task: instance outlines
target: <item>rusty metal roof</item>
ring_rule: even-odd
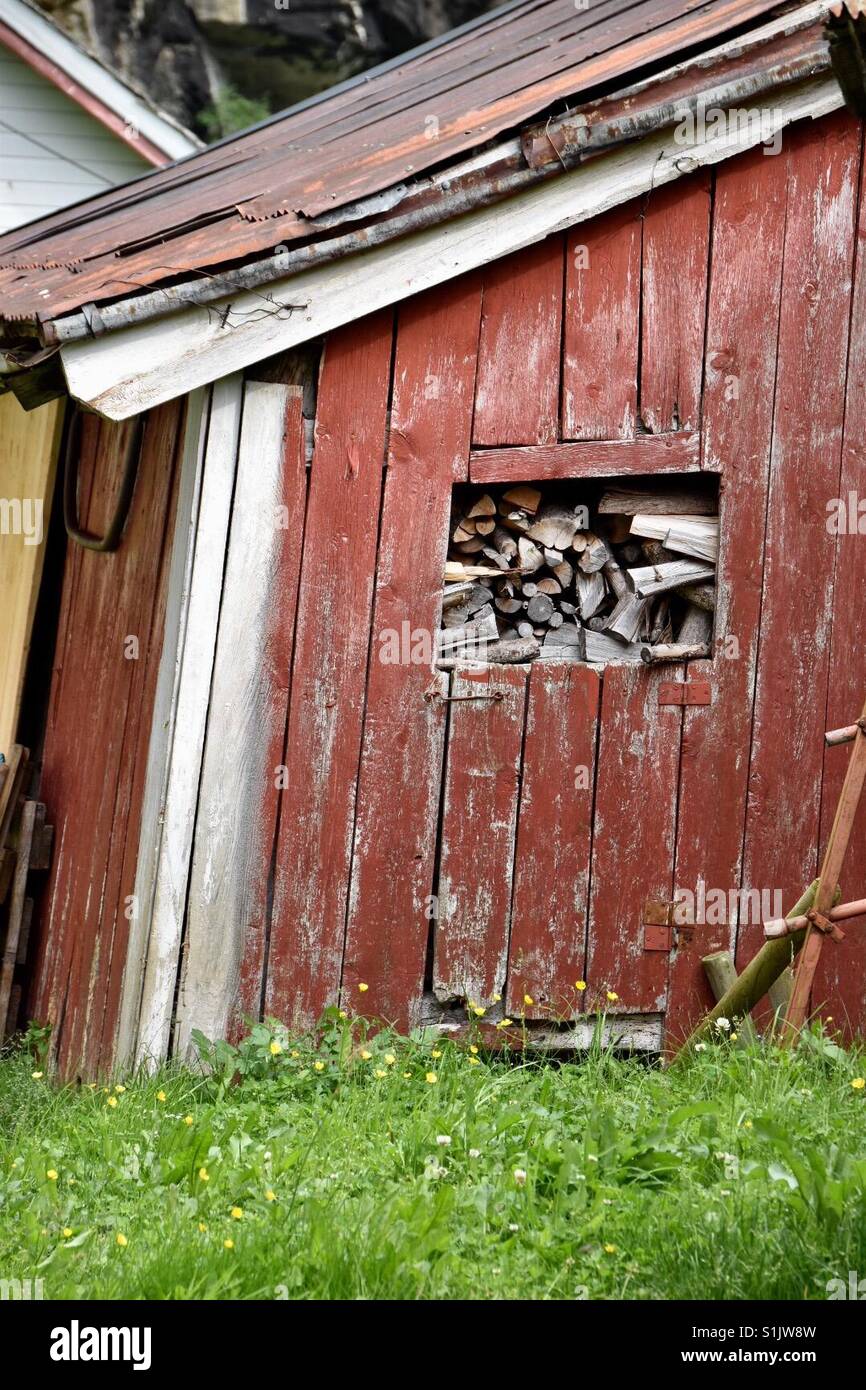
[[[426,172],[438,168],[545,113],[561,111],[567,102],[616,90],[616,85],[752,28],[764,18],[795,7],[752,0],[595,0],[585,9],[575,0],[518,0],[444,37],[173,165],[19,229],[0,240],[0,316],[7,321],[47,322],[88,305],[131,296],[143,290],[315,239],[340,221],[351,221],[355,202],[397,188],[383,203],[386,208]]]

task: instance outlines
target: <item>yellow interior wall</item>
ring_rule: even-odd
[[[15,735],[22,688],[46,546],[62,419],[62,402],[56,400],[27,413],[11,394],[0,395],[0,750],[7,754]],[[40,544],[28,544],[25,535],[11,533],[14,512],[2,505],[16,499],[42,499],[42,534]]]

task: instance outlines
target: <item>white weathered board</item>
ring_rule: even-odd
[[[261,915],[257,899],[263,853],[269,859],[274,827],[261,826],[258,811],[273,787],[276,767],[271,765],[270,712],[273,701],[285,701],[289,674],[267,658],[280,605],[288,601],[279,584],[286,538],[277,512],[283,498],[286,417],[289,398],[303,393],[300,386],[250,381],[246,383],[229,544],[195,830],[184,948],[177,1005],[173,1053],[182,1057],[189,1051],[192,1029],[199,1028],[211,1039],[225,1038],[238,998],[245,943],[252,916]],[[285,721],[280,722],[280,751]]]
[[[118,330],[98,338],[66,344],[60,353],[71,394],[107,417],[120,420],[274,354],[536,242],[704,166],[729,159],[795,121],[816,118],[839,108],[844,102],[835,78],[822,76],[777,94],[764,122],[729,122],[723,135],[711,129],[704,138],[686,147],[667,130],[604,155],[505,200],[369,251],[338,260],[265,287],[273,308],[263,307],[262,290],[242,292],[207,306],[192,306],[162,320]]]
[[[184,916],[202,758],[235,475],[243,396],[242,379],[236,375],[220,381],[214,389],[206,449],[194,553],[174,721],[178,736],[172,740],[149,927],[149,936],[136,1051],[137,1061],[165,1057],[168,1048]]]

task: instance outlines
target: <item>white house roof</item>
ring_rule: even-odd
[[[201,149],[203,144],[171,117],[119,79],[26,0],[0,0],[0,44],[53,84],[153,166],[161,166]]]

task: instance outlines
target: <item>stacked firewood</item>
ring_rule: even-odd
[[[442,667],[471,658],[502,662],[527,661],[541,655],[596,663],[679,660],[709,655],[715,603],[715,569],[718,553],[717,499],[702,484],[684,485],[682,479],[666,479],[659,483],[601,488],[575,482],[466,489],[453,508],[438,653]]]

